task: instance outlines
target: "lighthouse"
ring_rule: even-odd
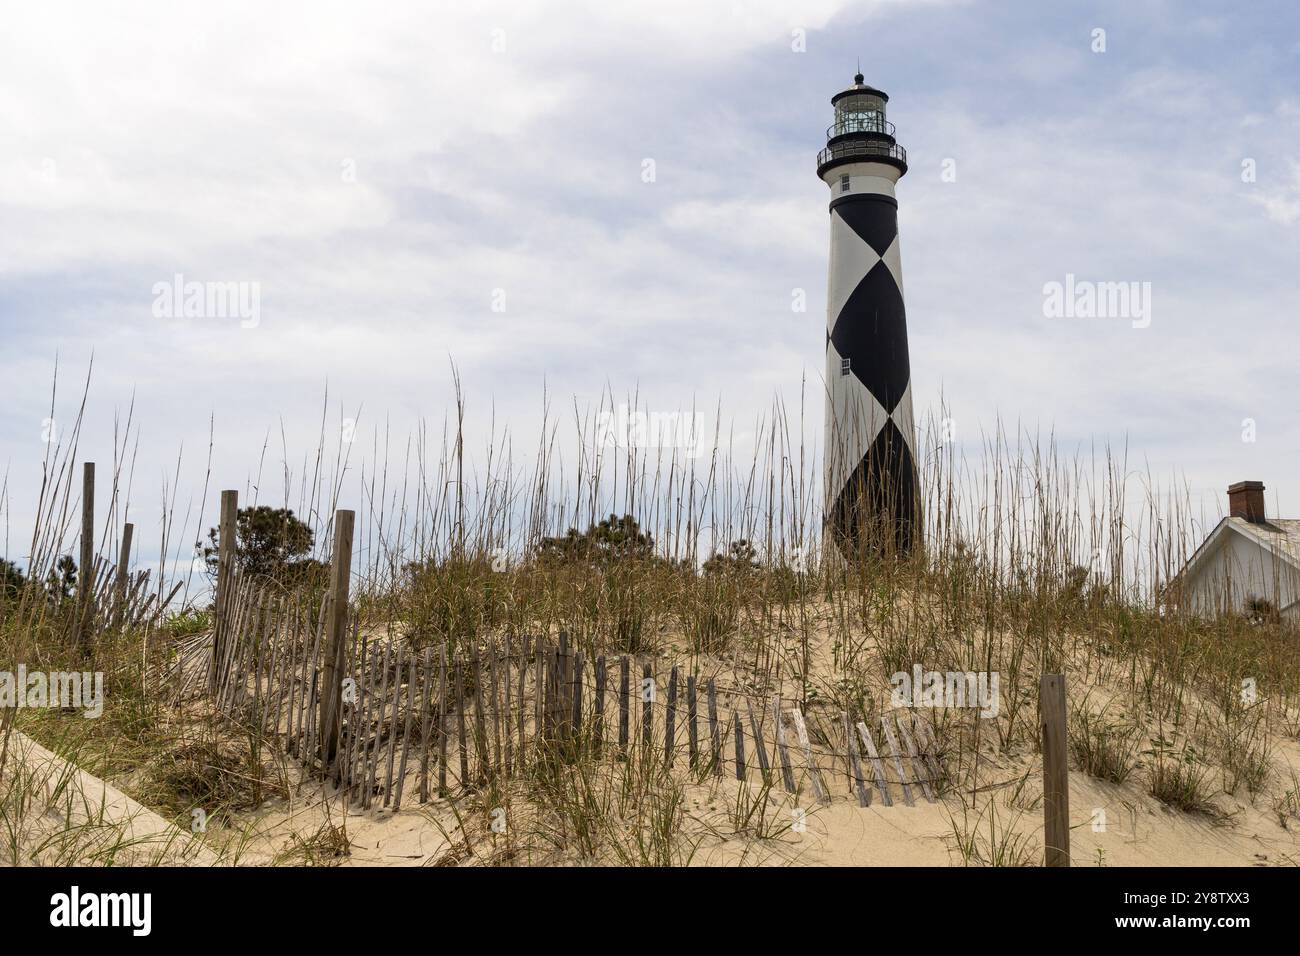
[[[830,189],[830,245],[826,343],[825,518],[829,536],[848,555],[907,554],[919,540],[919,489],[895,186],[907,170],[906,150],[896,142],[894,125],[886,121],[887,94],[866,84],[860,72],[851,87],[833,96],[834,122],[827,130],[827,144],[817,157],[817,173]]]

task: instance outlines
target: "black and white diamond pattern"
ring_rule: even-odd
[[[902,548],[910,547],[917,505],[914,426],[910,385],[910,371],[895,200],[883,195],[865,195],[831,205],[831,247],[827,336],[827,515],[834,528],[846,539],[855,540],[864,521],[890,523]],[[849,374],[840,374],[844,358],[849,360]]]

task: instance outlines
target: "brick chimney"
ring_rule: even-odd
[[[1264,492],[1265,487],[1261,481],[1242,481],[1228,486],[1229,510],[1230,516],[1242,518],[1253,523],[1263,523],[1265,519]]]

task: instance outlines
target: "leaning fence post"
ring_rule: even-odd
[[[1044,784],[1043,785],[1045,866],[1069,866],[1069,810],[1065,681],[1062,674],[1043,674],[1040,686],[1040,705]]]
[[[322,669],[320,735],[322,761],[327,767],[335,752],[338,742],[341,705],[342,683],[341,663],[347,629],[351,558],[355,512],[350,510],[337,510],[335,518],[335,532],[333,554],[331,559],[326,648]]]
[[[123,527],[118,564],[115,573],[112,602],[113,606],[112,622],[114,627],[120,626],[124,615],[128,581],[128,568],[131,551],[134,527],[132,523],[128,522]]]
[[[84,652],[89,650],[92,621],[93,596],[96,583],[94,569],[94,500],[95,466],[94,462],[84,462],[83,466],[82,521],[80,547],[80,561],[77,577],[77,626],[75,632],[75,642]]]

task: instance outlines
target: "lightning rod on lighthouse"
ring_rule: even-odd
[[[830,250],[826,350],[825,519],[829,535],[847,554],[882,553],[906,554],[919,542],[919,490],[906,323],[894,184],[907,172],[906,150],[896,142],[894,125],[885,120],[888,95],[867,85],[859,72],[852,87],[832,97],[836,120],[827,131],[827,144],[818,156],[818,175],[830,189]]]

